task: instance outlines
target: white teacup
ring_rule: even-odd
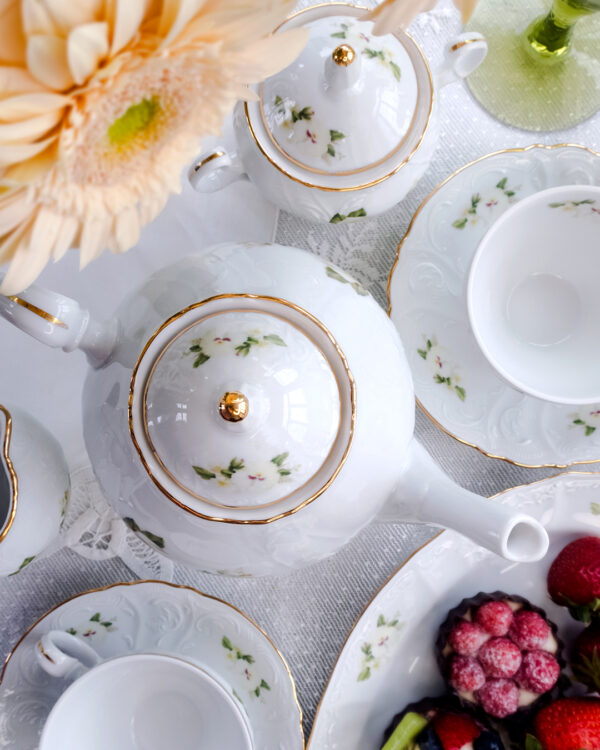
[[[102,661],[92,648],[75,637],[62,631],[51,631],[37,644],[38,663],[50,674],[56,676],[72,676],[85,671],[60,697],[50,713],[41,736],[39,750],[104,750],[111,748],[122,750],[163,750],[170,747],[179,750],[252,750],[253,746],[250,730],[243,712],[230,692],[206,671],[179,658],[156,654],[133,654]]]
[[[472,262],[467,289],[468,312],[472,328],[481,350],[498,373],[516,388],[544,400],[565,404],[586,404],[600,402],[600,293],[598,289],[600,274],[600,186],[579,185],[559,187],[541,191],[520,201],[497,220],[482,240]]]

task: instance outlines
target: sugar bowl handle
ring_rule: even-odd
[[[448,84],[465,78],[473,72],[484,60],[488,51],[488,46],[484,37],[479,32],[464,32],[449,42],[445,49],[444,60],[435,72],[436,84],[440,88]]]
[[[82,641],[72,634],[58,630],[53,630],[44,635],[38,642],[36,646],[36,659],[41,668],[50,675],[56,677],[68,677],[79,676],[101,662],[101,658],[92,647]]]
[[[188,172],[188,178],[192,186],[197,192],[206,193],[216,192],[236,181],[248,179],[245,173],[241,162],[235,153],[229,153],[224,147],[220,146],[213,151],[203,154],[193,163]]]

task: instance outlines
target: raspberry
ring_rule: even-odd
[[[516,712],[518,708],[519,691],[517,686],[512,680],[506,679],[491,679],[475,694],[485,712],[497,718],[504,718]]]
[[[560,667],[556,659],[550,654],[544,651],[537,650],[528,652],[524,654],[522,664],[515,678],[520,686],[535,693],[540,694],[547,692],[556,684],[560,673]]]
[[[527,650],[540,649],[546,642],[552,630],[542,616],[535,612],[527,610],[521,610],[514,614],[513,622],[509,630],[508,636],[521,650]]]
[[[475,621],[485,629],[491,636],[502,636],[506,635],[513,620],[513,613],[509,605],[502,601],[491,601],[482,605],[477,611],[475,615]]]
[[[472,744],[475,739],[480,736],[481,730],[478,724],[469,716],[460,714],[440,712],[433,720],[433,726],[438,739],[442,747],[448,750],[459,750]]]
[[[477,657],[487,677],[502,678],[512,677],[518,670],[521,665],[522,657],[520,649],[512,642],[507,638],[492,638],[482,646],[478,653]]]
[[[459,655],[452,657],[450,683],[457,691],[474,691],[480,688],[485,684],[486,678],[483,669],[476,659]]]
[[[474,623],[462,619],[453,629],[448,636],[448,641],[455,652],[463,656],[474,656],[482,645],[489,639],[489,635],[484,631],[482,627]]]

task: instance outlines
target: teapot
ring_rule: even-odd
[[[113,320],[100,324],[70,298],[33,286],[16,298],[0,297],[0,314],[41,341],[68,351],[81,348],[92,364],[83,389],[84,438],[94,471],[107,500],[141,539],[174,560],[213,573],[242,576],[280,574],[317,561],[335,552],[376,516],[405,521],[417,520],[451,527],[512,561],[534,561],[546,554],[549,538],[540,522],[519,511],[479,497],[451,482],[413,437],[415,403],[411,375],[397,331],[384,311],[361,285],[342,270],[305,251],[273,244],[225,243],[158,270],[120,305]]]
[[[309,42],[295,62],[257,87],[255,100],[237,104],[233,119],[236,146],[234,152],[221,145],[200,157],[192,166],[188,175],[195,190],[209,193],[248,176],[270,200],[284,210],[312,219],[336,224],[382,213],[396,204],[413,188],[430,164],[438,139],[439,121],[437,100],[440,88],[471,73],[484,60],[488,47],[482,36],[474,32],[463,33],[446,46],[444,62],[433,76],[420,47],[406,31],[376,37],[372,33],[373,22],[361,20],[366,9],[344,3],[329,3],[308,8],[289,17],[277,31],[305,26],[310,30]]]
[[[0,577],[10,576],[19,572],[57,538],[67,510],[70,486],[68,468],[61,448],[57,440],[35,419],[27,413],[9,404],[0,404]]]

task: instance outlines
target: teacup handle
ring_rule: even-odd
[[[101,662],[101,658],[93,648],[79,639],[75,636],[63,631],[53,630],[44,635],[36,645],[36,655],[37,661],[41,668],[49,674],[56,677],[72,677],[76,671],[80,674],[87,671]]]
[[[202,193],[216,192],[236,181],[248,179],[245,173],[241,162],[235,153],[229,153],[223,146],[219,146],[214,151],[203,154],[193,163],[188,172],[188,179],[195,190]]]
[[[466,78],[484,61],[488,51],[488,46],[484,36],[477,32],[464,32],[449,42],[445,49],[444,60],[435,73],[436,83],[439,88],[443,87],[450,83]]]

